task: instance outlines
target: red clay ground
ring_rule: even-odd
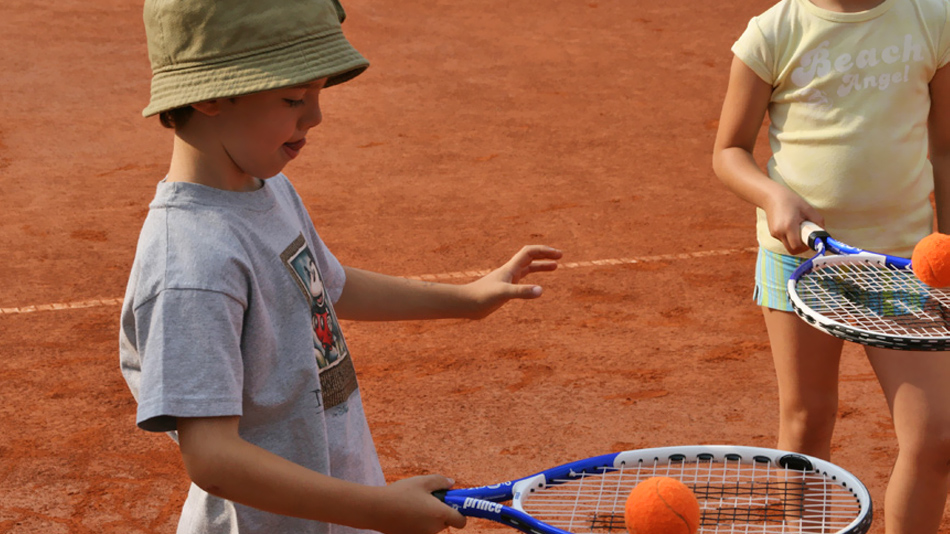
[[[710,171],[710,153],[730,58],[729,47],[751,17],[769,7],[770,1],[711,2],[671,0],[658,3],[626,0],[435,2],[347,0],[346,32],[374,65],[356,81],[325,93],[325,121],[301,158],[287,169],[330,248],[347,264],[399,275],[439,274],[495,267],[526,243],[546,243],[565,250],[565,269],[536,279],[547,288],[542,300],[509,305],[487,320],[345,325],[385,472],[390,479],[436,471],[452,476],[463,486],[492,482],[577,458],[628,448],[690,443],[775,444],[777,401],[767,341],[760,313],[749,299],[754,246],[752,209],[726,192]],[[117,357],[118,307],[112,299],[122,296],[140,225],[169,155],[169,133],[138,114],[147,101],[149,73],[139,1],[67,0],[47,4],[5,0],[0,8],[0,307],[0,381],[0,533],[172,533],[188,482],[172,441],[134,429],[134,402],[120,376]],[[868,365],[856,348],[849,346],[842,369],[841,414],[833,459],[867,483],[878,507],[875,533],[881,533],[883,491],[896,446],[883,397]],[[621,266],[590,261],[677,255]],[[92,307],[32,311],[29,306],[84,302]],[[472,519],[468,532],[498,531],[497,527]],[[696,255],[705,251],[730,252],[710,259]]]

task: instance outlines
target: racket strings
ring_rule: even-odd
[[[702,514],[702,524],[716,524],[722,522],[743,522],[747,523],[766,522],[780,522],[796,517],[801,517],[804,512],[804,497],[805,485],[797,483],[767,482],[729,485],[698,485],[692,488],[698,500],[705,501],[717,500],[723,502],[732,499],[738,500],[747,498],[749,502],[743,502],[741,506],[730,507],[724,506],[713,509]]]
[[[522,504],[526,512],[544,522],[568,532],[613,533],[625,532],[624,507],[627,495],[641,481],[654,476],[666,476],[678,479],[692,489],[701,506],[700,533],[771,533],[838,532],[852,522],[861,512],[860,503],[848,489],[818,473],[788,470],[760,462],[745,462],[725,460],[709,461],[698,460],[690,462],[677,462],[630,465],[602,468],[600,472],[580,474],[575,478],[548,481],[546,486],[531,493]]]
[[[945,338],[950,336],[950,294],[942,290],[929,287],[918,280],[911,271],[894,269],[879,264],[861,261],[835,261],[827,263],[816,263],[814,269],[804,275],[797,281],[795,289],[802,302],[818,314],[847,326],[891,336],[919,338]]]

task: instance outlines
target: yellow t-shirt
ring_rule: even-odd
[[[862,248],[909,257],[916,242],[932,231],[933,211],[928,197],[933,189],[933,169],[927,157],[928,143],[927,121],[930,108],[929,83],[937,69],[950,62],[950,0],[887,0],[871,10],[857,13],[836,13],[819,8],[808,0],[783,0],[752,21],[732,49],[736,56],[773,87],[769,109],[769,138],[773,155],[767,165],[770,178],[791,188],[824,215],[826,229],[840,241]],[[788,255],[783,245],[769,234],[764,211],[757,209],[757,236],[761,247]]]

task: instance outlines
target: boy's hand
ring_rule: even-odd
[[[807,220],[823,227],[825,221],[819,212],[795,193],[782,186],[777,192],[771,196],[768,203],[764,208],[766,213],[770,234],[783,243],[790,254],[798,254],[809,250],[808,244],[801,241],[801,224]]]
[[[504,265],[476,281],[465,285],[463,290],[470,295],[474,305],[471,317],[478,319],[489,315],[511,299],[533,299],[541,296],[542,288],[537,285],[517,284],[522,279],[533,272],[552,271],[557,268],[556,260],[562,257],[562,252],[551,247],[540,245],[531,245],[524,247]]]
[[[438,500],[432,493],[437,490],[448,489],[453,485],[453,481],[441,475],[425,475],[399,480],[382,489],[386,493],[376,516],[380,523],[376,529],[385,534],[433,534],[449,527],[464,528],[467,519],[454,509]]]

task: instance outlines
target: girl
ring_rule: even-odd
[[[792,314],[784,287],[789,274],[804,260],[798,256],[808,250],[799,237],[799,225],[807,219],[823,226],[843,243],[908,257],[917,241],[933,231],[934,214],[929,195],[934,192],[938,230],[950,234],[950,57],[950,3],[946,0],[783,0],[753,20],[733,48],[734,56],[712,160],[716,174],[736,195],[757,206],[757,235],[759,246],[754,297],[763,310],[778,381],[780,412],[778,447],[829,459],[837,408],[838,364],[843,343],[809,326]],[[867,347],[866,352],[886,397],[900,448],[885,495],[885,527],[888,534],[937,533],[947,497],[950,451],[950,356],[939,353],[910,353]],[[772,156],[764,173],[753,160],[753,146],[767,110],[770,118],[769,134]]]

